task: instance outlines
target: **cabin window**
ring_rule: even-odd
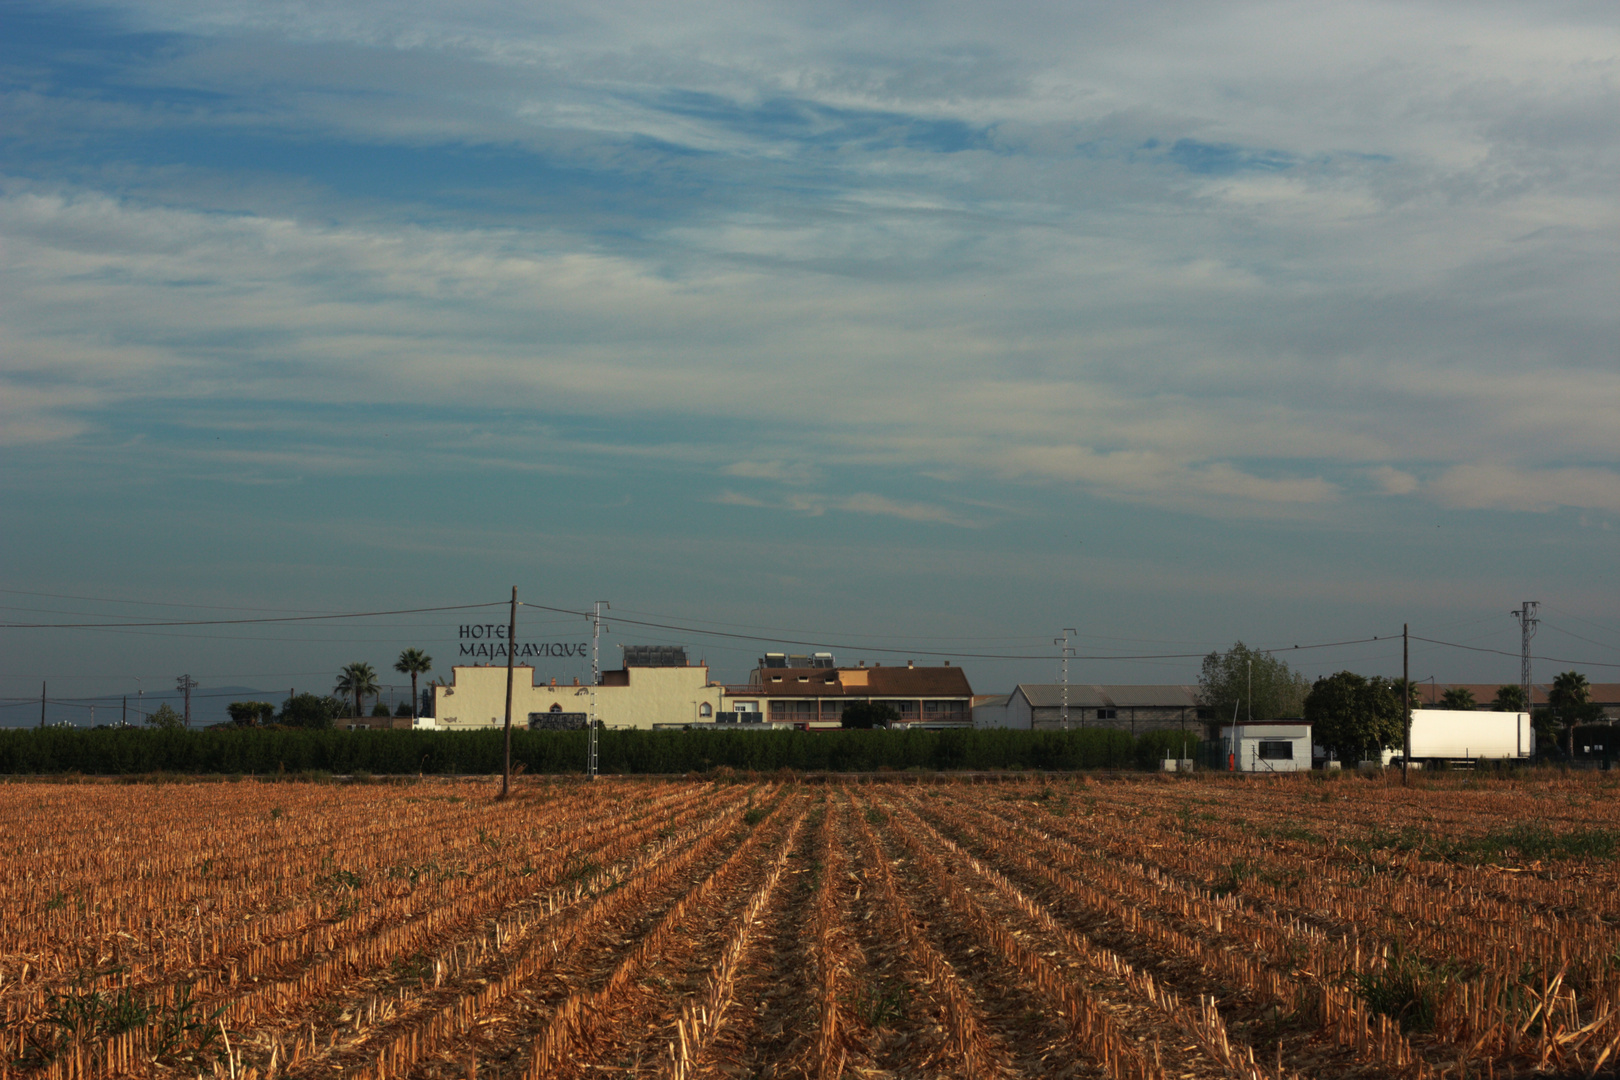
[[[1289,740],[1261,740],[1258,744],[1258,759],[1270,761],[1283,760],[1291,761],[1293,757],[1293,742]]]

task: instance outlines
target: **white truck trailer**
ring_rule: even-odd
[[[1462,762],[1477,760],[1529,760],[1534,754],[1535,738],[1529,713],[1461,710],[1415,709],[1411,715],[1411,753],[1413,763]],[[1400,746],[1384,752],[1384,763],[1401,760],[1403,750]]]

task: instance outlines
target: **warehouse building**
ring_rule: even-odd
[[[1425,681],[1416,684],[1420,707],[1444,708],[1443,695],[1451,689],[1467,690],[1473,698],[1477,710],[1490,710],[1496,694],[1502,684],[1456,684]],[[1601,708],[1605,720],[1611,722],[1620,720],[1620,683],[1590,683],[1587,688],[1589,702]],[[1547,706],[1549,693],[1552,688],[1551,683],[1532,683],[1531,688],[1531,706],[1538,709]]]
[[[1197,703],[1198,686],[1174,684],[1067,684],[1065,709],[1065,683],[1047,684],[1018,684],[1004,704],[989,700],[975,712],[976,724],[1027,730],[1054,730],[1068,728],[1101,728],[1125,731],[1135,735],[1148,731],[1171,729],[1202,733],[1204,724],[1216,719],[1213,712]]]

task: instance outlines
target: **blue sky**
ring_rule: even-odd
[[[1047,654],[1065,626],[1095,655],[1200,652],[1239,640],[1270,646],[1399,632],[1514,650],[1519,600],[1548,605],[1538,649],[1620,682],[1615,526],[1620,516],[1620,199],[1620,18],[1605,4],[879,5],[202,3],[159,0],[113,5],[0,3],[0,576],[9,623],[242,612],[379,610],[522,597],[571,609],[601,598],[657,622],[841,643],[849,660],[934,652]],[[42,677],[78,693],[114,693],[191,671],[213,685],[318,686],[354,658],[384,667],[408,644],[454,656],[456,618],[434,615],[354,626],[75,632],[4,629],[0,695],[35,695]],[[618,626],[609,640],[682,642],[733,680],[768,643]],[[1513,681],[1513,658],[1424,646],[1413,673],[1443,680]],[[1195,660],[1084,661],[1082,681],[1191,681]],[[1400,656],[1379,644],[1300,655],[1306,672],[1395,670]],[[1054,677],[1052,661],[966,659],[980,689]]]

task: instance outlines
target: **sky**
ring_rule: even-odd
[[[520,640],[583,642],[593,601],[611,603],[603,656],[625,643],[683,644],[725,681],[743,681],[760,652],[827,645],[839,660],[957,662],[985,693],[1058,677],[1056,638],[1070,628],[1075,682],[1194,682],[1200,654],[1238,641],[1285,649],[1301,672],[1399,672],[1401,630],[1486,651],[1414,643],[1413,678],[1516,682],[1519,602],[1540,601],[1536,678],[1575,667],[1595,682],[1620,682],[1620,13],[1610,3],[691,4],[151,1],[0,3],[0,698],[145,694],[187,672],[208,687],[329,687],[340,665],[362,659],[388,678],[400,648],[424,647],[447,676],[465,623],[499,620],[499,607],[317,622],[110,628],[106,625],[415,609],[523,601]],[[542,676],[589,672],[578,656],[542,662]]]

